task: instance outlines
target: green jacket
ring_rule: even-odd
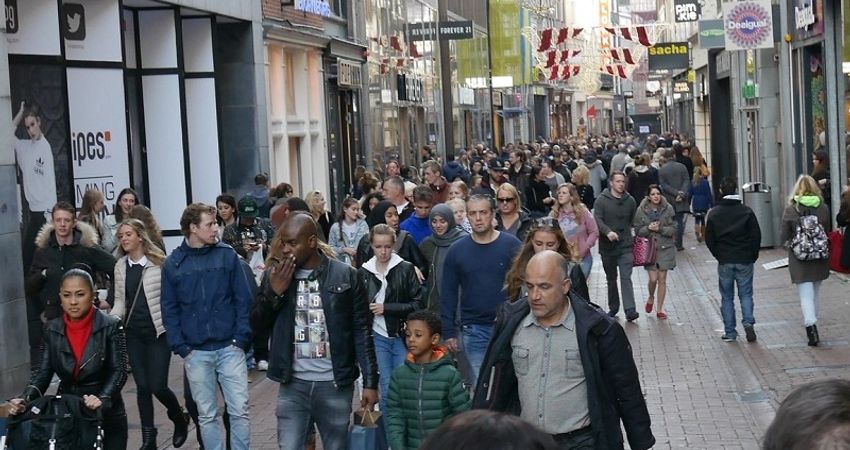
[[[413,362],[410,354],[404,365],[397,368],[393,371],[389,387],[389,395],[387,401],[386,422],[388,429],[390,447],[397,450],[417,449],[429,433],[436,429],[443,421],[456,414],[470,409],[471,401],[462,379],[445,349],[439,348],[435,351],[437,358],[434,362],[422,365]]]

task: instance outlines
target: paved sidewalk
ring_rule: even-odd
[[[677,267],[668,277],[667,321],[662,321],[642,311],[647,294],[645,269],[636,268],[633,273],[636,301],[641,317],[633,324],[626,323],[621,312],[620,318],[632,343],[657,440],[656,449],[756,449],[780,402],[793,388],[811,380],[826,377],[850,377],[850,332],[844,324],[850,322],[850,299],[846,294],[848,283],[843,277],[833,276],[821,287],[820,318],[821,347],[807,347],[796,289],[791,283],[786,269],[764,270],[760,265],[786,256],[783,249],[763,250],[755,271],[755,310],[757,343],[747,343],[739,327],[740,339],[734,343],[723,343],[715,261],[703,244],[698,245],[689,229],[686,235],[686,250],[677,254]],[[264,373],[251,372],[250,394],[252,449],[276,450],[276,426],[275,409],[278,384],[265,379]],[[124,391],[130,422],[130,450],[141,446],[134,388],[131,377]],[[597,257],[589,283],[592,300],[604,307],[607,299],[604,273]],[[172,427],[162,407],[155,400],[160,449],[168,449]],[[170,385],[182,400],[182,361],[175,357],[172,361]],[[193,428],[185,449],[197,449]]]

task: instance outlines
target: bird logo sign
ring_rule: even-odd
[[[82,4],[72,3],[64,3],[62,6],[62,22],[64,39],[69,40],[80,41],[85,40],[86,34],[85,11]]]

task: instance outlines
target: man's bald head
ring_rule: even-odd
[[[532,270],[541,271],[539,270],[547,271],[553,268],[558,268],[563,279],[569,278],[569,261],[559,253],[551,250],[545,250],[534,255],[529,261],[526,267],[526,273]]]
[[[319,244],[319,236],[317,224],[309,213],[295,212],[287,216],[278,232],[272,247],[274,253],[278,248],[284,258],[294,256],[297,268],[313,266],[319,256],[317,251]]]
[[[304,237],[308,238],[312,236],[318,236],[318,225],[309,213],[302,211],[291,211],[284,221],[281,225],[281,228],[285,228],[290,236],[299,237]]]

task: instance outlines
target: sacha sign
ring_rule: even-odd
[[[690,50],[688,42],[676,42],[672,43],[663,43],[657,44],[649,48],[648,53],[648,66],[649,70],[663,70],[686,69],[690,67]]]

